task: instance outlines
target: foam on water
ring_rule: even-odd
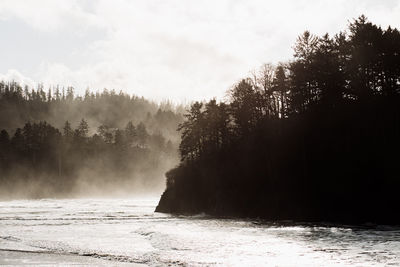
[[[174,216],[153,212],[158,199],[85,199],[63,200],[47,199],[43,200],[28,200],[0,202],[0,251],[39,253],[49,253],[59,255],[77,255],[83,257],[97,258],[115,262],[142,263],[152,266],[166,265],[170,264],[195,266],[208,265],[252,266],[267,265],[285,266],[290,265],[312,266],[391,265],[400,266],[400,228],[379,226],[372,229],[328,226],[277,224],[248,220],[214,219],[204,215],[194,216]]]

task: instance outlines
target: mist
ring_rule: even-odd
[[[400,266],[400,164],[400,1],[345,0],[331,1],[244,1],[228,0],[224,1],[56,0],[0,0],[1,57],[0,66],[0,265],[119,266]]]
[[[74,88],[50,88],[45,92],[42,86],[35,88],[24,87],[14,82],[0,82],[0,199],[100,197],[127,197],[149,195],[160,195],[165,188],[165,173],[179,163],[178,148],[180,137],[176,130],[183,117],[182,113],[185,108],[166,101],[158,103],[139,97],[107,90],[100,93],[93,93],[88,89],[83,97],[74,95]]]

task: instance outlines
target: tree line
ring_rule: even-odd
[[[92,92],[88,88],[83,96],[76,95],[74,87],[61,88],[58,86],[52,87],[51,85],[46,91],[43,85],[38,84],[36,88],[21,85],[16,82],[6,82],[2,81],[0,84],[0,129],[5,129],[10,132],[23,125],[29,121],[34,122],[45,121],[53,125],[57,128],[61,129],[66,120],[73,124],[78,124],[80,119],[84,118],[96,128],[101,125],[107,125],[114,128],[123,128],[130,120],[135,124],[143,122],[150,132],[161,132],[174,142],[179,142],[179,137],[176,133],[176,127],[182,120],[183,106],[173,104],[167,101],[156,103],[137,96],[105,89],[101,92]]]
[[[195,102],[185,115],[185,120],[180,126],[182,140],[179,147],[181,164],[167,173],[167,187],[156,210],[170,212],[207,212],[219,215],[232,215],[258,217],[274,219],[366,221],[370,220],[399,220],[398,216],[393,214],[399,201],[397,192],[400,188],[397,151],[400,147],[399,137],[400,123],[400,31],[390,27],[383,29],[367,20],[364,15],[349,24],[348,29],[333,36],[316,36],[307,31],[299,36],[294,46],[294,57],[291,61],[274,65],[265,64],[229,89],[229,101],[218,103],[214,100],[205,103]]]
[[[176,132],[177,126],[182,119],[179,106],[175,106],[168,102],[157,104],[142,98],[106,90],[101,93],[94,93],[87,91],[84,97],[75,96],[73,87],[67,88],[66,93],[61,93],[57,87],[53,94],[51,88],[46,95],[40,85],[35,89],[29,89],[14,82],[0,82],[0,156],[0,197],[38,197],[73,196],[79,192],[83,195],[92,193],[105,194],[119,190],[126,194],[135,192],[160,190],[162,186],[162,177],[164,172],[176,163],[179,136]]]

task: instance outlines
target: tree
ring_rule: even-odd
[[[4,165],[7,164],[7,158],[9,158],[10,148],[11,143],[10,142],[10,137],[7,131],[3,129],[0,133],[0,168],[4,163]]]
[[[68,140],[70,140],[73,136],[73,131],[71,127],[71,123],[70,125],[69,121],[66,121],[63,128],[63,136]]]
[[[325,108],[334,107],[339,104],[343,96],[346,83],[343,66],[340,61],[340,53],[339,44],[335,40],[330,38],[328,34],[326,34],[319,40],[318,47],[313,57],[312,68],[315,74],[315,80],[317,84],[318,92],[319,96],[318,97],[321,102],[321,105]],[[346,45],[342,43],[341,45]]]
[[[230,91],[231,105],[231,109],[234,120],[238,134],[244,136],[255,126],[257,122],[262,116],[262,108],[258,104],[258,98],[257,93],[254,89],[252,85],[246,80],[242,80]]]
[[[125,129],[125,134],[127,143],[128,143],[131,147],[135,141],[136,143],[137,136],[137,132],[135,127],[132,122],[133,121],[129,121],[126,126]]]
[[[278,96],[278,101],[276,101],[276,113],[279,118],[284,118],[286,117],[287,109],[287,93],[289,89],[288,82],[288,80],[286,76],[285,69],[283,65],[279,65],[276,69],[275,76],[273,81],[274,89],[277,92]]]
[[[292,113],[300,113],[305,111],[308,106],[318,100],[318,93],[312,65],[314,57],[318,47],[319,39],[316,35],[312,35],[309,31],[305,31],[302,35],[299,36],[294,47],[294,54],[295,60],[290,65],[292,87],[291,89],[292,93],[291,97]]]
[[[59,88],[59,86],[56,87],[55,95],[55,99],[56,101],[60,101],[61,99],[61,94]]]
[[[66,100],[70,102],[74,100],[74,88],[72,87],[67,87],[67,91]]]
[[[136,129],[138,142],[141,147],[145,147],[147,145],[147,141],[149,137],[149,135],[147,131],[146,127],[143,122],[141,122],[137,125]]]
[[[273,86],[275,74],[276,69],[274,65],[268,63],[261,66],[259,70],[252,73],[252,83],[256,93],[258,105],[261,107],[263,116],[267,117],[272,116],[275,111],[273,109]]]
[[[22,134],[22,130],[19,128],[17,128],[12,139],[11,138],[11,143],[13,147],[18,152],[22,152],[24,148],[24,138]]]
[[[381,90],[380,86],[381,72],[381,59],[379,51],[383,40],[383,32],[381,28],[369,22],[366,17],[363,15],[351,23],[349,27],[350,31],[349,42],[351,49],[350,53],[349,67],[351,78],[351,83],[350,83],[352,90],[357,97],[364,100],[370,96],[377,93]]]
[[[179,150],[181,155],[181,161],[189,160],[193,160],[198,157],[201,153],[202,147],[202,136],[201,132],[202,128],[203,118],[204,115],[202,111],[203,103],[197,101],[192,104],[190,108],[184,116],[186,120],[178,126],[178,131],[180,131],[182,140],[179,146]]]
[[[399,93],[400,89],[400,33],[397,29],[393,29],[389,26],[382,36],[381,52],[382,68],[383,69],[382,73],[381,83],[382,89],[384,94],[391,97]]]
[[[124,131],[117,129],[115,132],[115,141],[114,143],[117,148],[121,150],[126,147],[126,141],[124,133]]]
[[[104,125],[100,125],[97,131],[102,138],[105,143],[110,144],[113,142],[113,135],[112,131],[109,126]]]
[[[88,123],[83,119],[82,118],[76,130],[75,131],[76,136],[84,139],[88,137],[89,129]]]
[[[49,87],[47,95],[47,102],[51,102],[53,98],[52,97],[52,92],[50,87]]]

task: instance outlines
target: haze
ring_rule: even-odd
[[[298,34],[307,29],[316,34],[335,33],[345,28],[348,21],[363,14],[376,23],[385,27],[390,23],[394,27],[400,27],[400,2],[395,0],[385,1],[316,1],[233,1],[135,1],[121,0],[115,1],[43,0],[39,1],[3,0],[0,4],[0,30],[2,34],[0,72],[0,80],[12,80],[33,86],[40,82],[49,85],[74,86],[81,96],[87,87],[94,91],[106,88],[119,90],[158,101],[168,99],[177,102],[208,99],[214,97],[221,100],[230,86],[262,63],[284,61],[292,56],[292,46]]]

